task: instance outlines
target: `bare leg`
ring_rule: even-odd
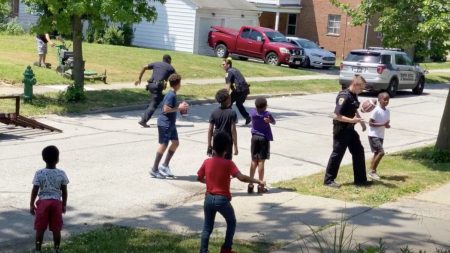
[[[54,248],[55,249],[59,249],[61,238],[61,232],[59,231],[55,232],[53,232]]]
[[[177,140],[172,140],[171,143],[170,147],[169,145],[169,150],[167,154],[163,165],[167,167],[169,166],[170,161],[172,157],[179,145],[179,141]]]
[[[39,54],[38,65],[41,66],[44,62],[45,64],[45,55],[41,54]]]
[[[264,179],[265,162],[265,160],[259,160],[258,165],[258,170],[259,180],[263,181]]]
[[[165,151],[167,147],[167,145],[165,144],[160,144],[159,148],[158,149],[155,157],[154,164],[152,170],[152,171],[156,172],[158,169],[159,164]]]
[[[37,251],[41,251],[41,247],[43,242],[43,238],[44,236],[45,230],[41,231],[36,231],[35,246],[35,250]]]
[[[371,171],[375,173],[376,173],[378,165],[379,165],[379,163],[384,155],[384,152],[377,152],[379,153],[375,153],[373,158],[371,162]]]

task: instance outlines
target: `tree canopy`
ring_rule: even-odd
[[[450,5],[448,0],[398,0],[394,1],[390,0],[362,0],[360,4],[354,7],[337,0],[329,0],[332,4],[339,7],[348,15],[352,18],[352,25],[360,25],[374,17],[379,17],[375,30],[379,32],[383,35],[383,45],[390,47],[411,47],[417,43],[415,42],[432,40],[444,43],[450,41]]]
[[[118,22],[126,24],[131,24],[140,22],[144,19],[150,22],[154,22],[158,16],[154,4],[158,2],[164,4],[166,0],[68,0],[22,0],[29,8],[30,11],[38,16],[38,20],[33,30],[38,33],[56,31],[61,34],[72,34],[73,43],[74,61],[73,75],[75,86],[82,90],[84,82],[82,47],[82,27],[83,21],[88,21],[95,27],[104,27],[105,24]]]

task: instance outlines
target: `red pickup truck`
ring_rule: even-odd
[[[214,49],[216,56],[224,58],[231,54],[237,55],[242,59],[255,58],[262,59],[266,63],[273,65],[287,64],[291,67],[297,67],[303,62],[305,58],[303,49],[288,42],[285,36],[276,30],[262,27],[243,26],[238,30],[217,26],[212,26],[208,36],[208,45]]]

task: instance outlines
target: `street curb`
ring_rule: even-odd
[[[146,108],[148,104],[135,104],[137,105],[117,106],[119,107],[104,108],[90,111],[81,113],[71,113],[68,115],[86,115],[103,113],[120,112],[130,111],[137,110],[142,110]],[[290,96],[299,96],[308,95],[311,93],[303,92],[299,92],[297,93],[293,93],[271,94],[261,94],[249,95],[246,99],[253,100],[259,97],[272,98]],[[216,103],[215,99],[207,98],[208,99],[188,100],[185,101],[190,105],[199,105]]]

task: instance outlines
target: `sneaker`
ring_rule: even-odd
[[[164,175],[158,170],[154,171],[152,170],[148,173],[152,176],[151,177],[160,179],[164,179],[167,177]]]
[[[146,122],[140,121],[139,120],[138,124],[145,128],[149,128],[150,126],[145,123]]]
[[[172,174],[171,170],[169,166],[160,165],[158,169],[160,173],[166,176],[167,177],[174,177],[173,172]]]
[[[378,181],[382,179],[375,173],[377,172],[370,172],[366,175],[372,179]]]
[[[245,124],[246,125],[247,125],[251,122],[251,118],[250,117],[246,119]]]
[[[250,194],[254,193],[254,185],[253,184],[249,184],[247,190],[248,193]]]
[[[353,184],[357,187],[371,187],[369,186],[373,185],[374,182],[372,181],[364,181],[362,182],[356,182]]]
[[[232,248],[228,249],[222,248],[221,249],[220,253],[237,253],[231,249]]]
[[[333,188],[339,188],[340,186],[341,185],[335,182],[336,181],[332,181],[327,183],[326,183],[323,185]]]

